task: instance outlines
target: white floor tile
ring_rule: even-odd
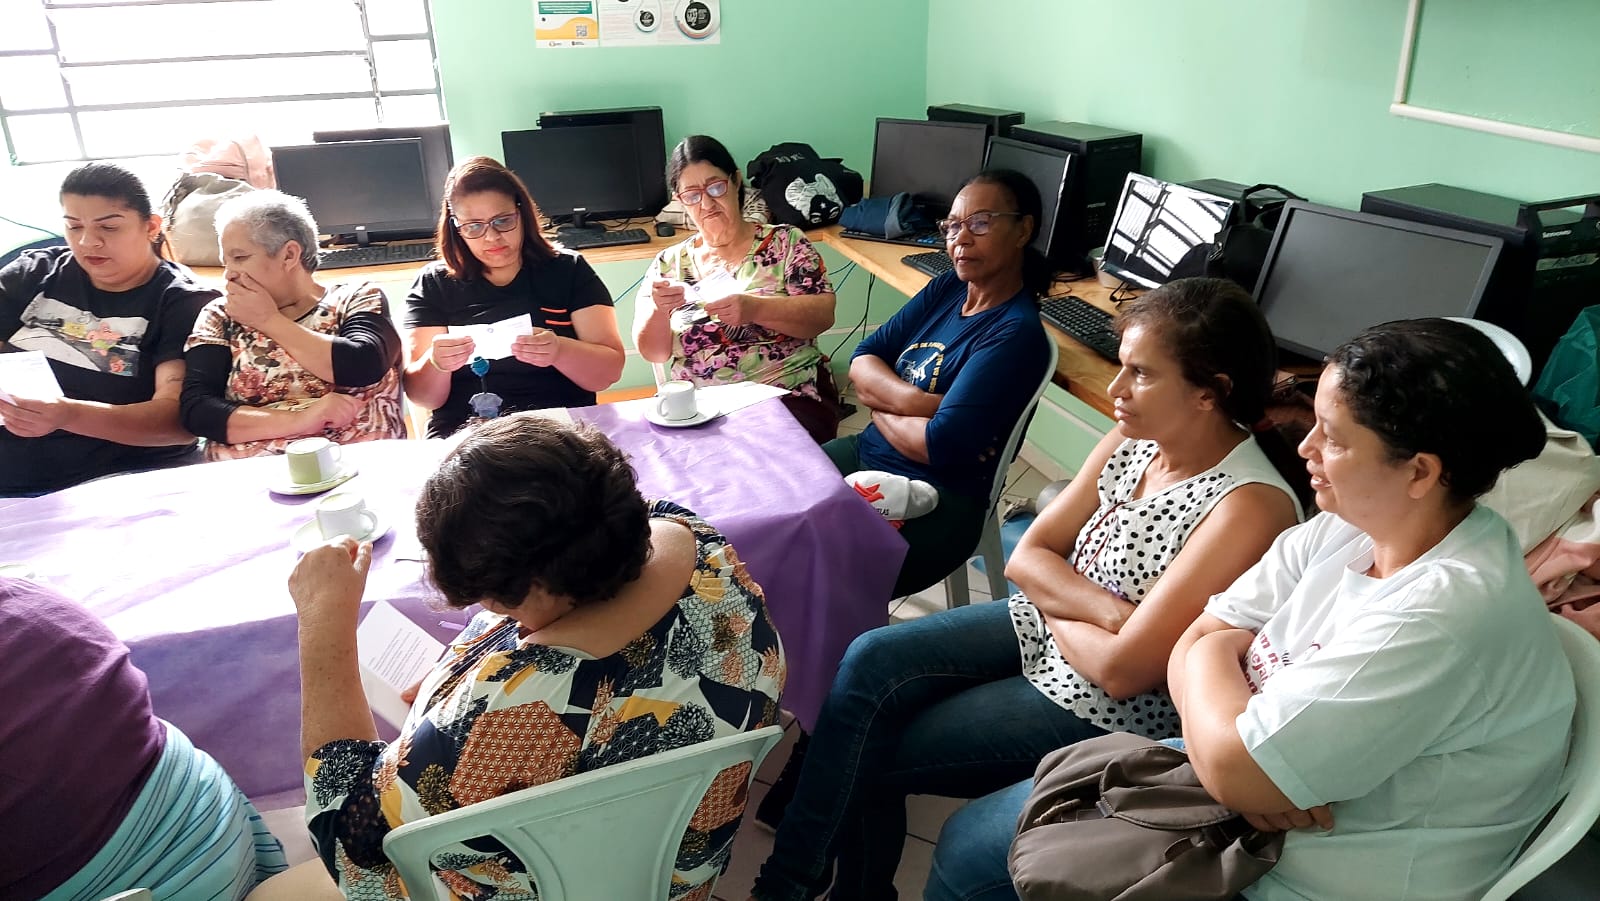
[[[1005,483],[1005,493],[1010,493],[1013,486],[1025,475],[1033,471],[1033,467],[1019,457],[1009,466]]]
[[[283,844],[288,862],[291,866],[317,858],[316,850],[311,842],[305,820],[305,810],[303,806],[262,812],[262,817],[265,824]]]
[[[908,835],[900,864],[895,877],[895,885],[899,898],[909,901],[923,897],[928,875],[930,871],[934,847],[933,843]]]
[[[1036,499],[1040,491],[1053,481],[1042,473],[1030,466],[1027,471],[1019,475],[1014,481],[1010,482],[1003,493],[1007,496],[1013,496],[1030,500]]]
[[[930,795],[913,795],[908,798],[907,809],[908,836],[936,843],[941,829],[946,819],[967,803],[965,799],[948,798]]]

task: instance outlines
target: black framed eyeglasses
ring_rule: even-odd
[[[514,211],[486,220],[470,220],[465,222],[457,220],[452,216],[452,223],[462,237],[469,239],[477,239],[483,237],[491,227],[498,233],[504,234],[512,231],[518,227],[520,217],[519,211]]]
[[[1021,212],[977,211],[964,218],[948,218],[938,221],[937,229],[949,241],[956,240],[963,225],[973,236],[982,236],[989,232],[996,217],[1005,216],[1022,216]]]
[[[705,197],[719,199],[727,194],[731,184],[728,179],[714,179],[707,182],[700,188],[693,188],[677,193],[676,197],[686,206],[699,206]]]

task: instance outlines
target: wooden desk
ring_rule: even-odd
[[[1117,367],[1046,320],[1045,329],[1058,346],[1059,356],[1054,381],[1084,402],[1108,417],[1112,416],[1113,408],[1108,395],[1108,386],[1118,371]],[[902,263],[900,258],[919,251],[915,247],[854,239],[842,236],[842,227],[832,226],[807,233],[814,242],[825,243],[908,297],[917,293],[930,281],[930,277]],[[1117,307],[1109,300],[1111,292],[1092,278],[1055,282],[1051,294],[1070,293],[1114,313]]]
[[[590,248],[578,251],[592,266],[606,263],[649,260],[662,250],[672,246],[695,233],[690,229],[680,227],[674,237],[664,238],[654,234],[654,222],[646,222],[642,228],[650,235],[650,243]],[[339,268],[318,270],[317,277],[328,282],[364,280],[393,283],[405,281],[407,289],[415,273],[426,265],[425,261],[371,266]],[[218,267],[190,267],[203,284],[219,288],[223,281],[223,270]],[[606,222],[607,227],[614,227],[620,223]],[[554,240],[554,235],[545,236]]]

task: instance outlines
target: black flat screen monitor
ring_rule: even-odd
[[[443,206],[444,184],[453,166],[453,154],[448,123],[417,126],[384,126],[364,128],[314,131],[312,141],[319,143],[417,138],[421,141],[424,164],[424,173],[430,189],[430,200],[436,220]]]
[[[1174,266],[1195,247],[1210,246],[1233,209],[1233,202],[1225,198],[1132,172],[1127,177],[1104,251],[1102,266],[1111,275],[1146,288],[1160,287],[1170,279]]]
[[[429,186],[426,182],[421,139],[405,139],[296,145],[273,148],[273,163],[280,191],[305,199],[322,233],[338,239],[349,235],[364,244],[369,240],[426,237],[434,235],[437,211],[431,204]]]
[[[982,169],[988,130],[981,123],[937,122],[880,118],[877,122],[871,173],[870,192],[872,197],[886,197],[903,192],[911,194],[917,203],[933,215],[940,216],[947,212],[963,183]]]
[[[1400,319],[1475,315],[1504,243],[1500,238],[1291,200],[1285,206],[1254,293],[1280,347],[1318,359],[1369,326]]]
[[[984,169],[1010,169],[1027,176],[1039,191],[1042,207],[1041,220],[1032,246],[1057,265],[1064,263],[1067,252],[1066,234],[1062,214],[1072,172],[1074,155],[1066,151],[1002,137],[989,138]]]
[[[581,125],[502,132],[505,164],[523,180],[541,211],[553,220],[575,219],[576,210],[583,209],[585,218],[603,218],[642,215],[644,195],[633,128],[627,124]]]

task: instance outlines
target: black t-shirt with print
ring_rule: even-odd
[[[5,352],[42,351],[67,397],[117,405],[145,402],[154,396],[156,367],[162,362],[181,359],[184,343],[201,308],[219,294],[195,285],[181,268],[164,261],[145,285],[115,293],[96,288],[65,246],[27,252],[0,271],[0,342]],[[0,428],[0,495],[48,492],[111,473],[159,467],[183,460],[194,446],[136,447],[59,430],[38,438],[20,438]]]
[[[586,260],[570,251],[532,266],[524,266],[514,280],[505,286],[496,286],[483,279],[464,281],[449,277],[443,262],[433,262],[422,270],[408,295],[405,328],[440,327],[491,323],[528,313],[535,328],[545,327],[564,337],[578,338],[571,319],[574,312],[591,306],[614,305],[609,292]],[[456,431],[472,414],[469,399],[484,388],[502,398],[501,414],[527,409],[585,406],[596,403],[596,393],[581,388],[554,367],[536,367],[510,357],[491,361],[487,376],[482,380],[466,365],[452,373],[450,392],[444,404],[434,411],[428,423],[428,437],[443,437]]]

